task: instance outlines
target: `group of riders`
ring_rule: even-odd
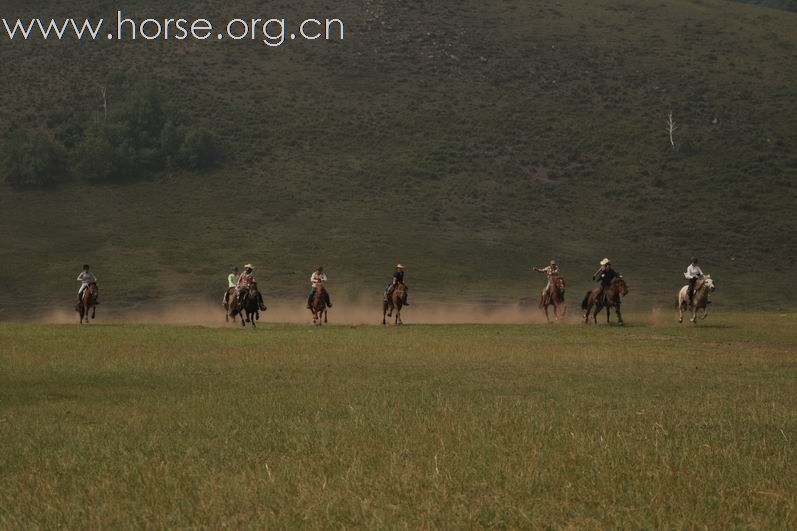
[[[253,264],[246,264],[242,273],[235,267],[227,278],[228,288],[224,295],[222,304],[226,307],[238,303],[244,299],[252,287],[257,294],[257,303],[261,311],[267,310],[258,287]],[[322,266],[318,266],[310,277],[311,291],[307,301],[307,307],[309,310],[320,288],[327,307],[333,307],[328,290],[322,288],[327,283],[328,279]],[[612,263],[607,257],[600,261],[600,267],[593,275],[593,280],[599,283],[600,290],[598,297],[603,297],[604,292],[620,274],[612,267]],[[78,293],[78,304],[82,304],[84,291],[91,287],[94,306],[98,304],[97,278],[88,265],[84,265],[76,280],[81,283]],[[696,258],[692,258],[684,274],[688,282],[687,300],[692,307],[696,283],[705,276]],[[404,286],[403,306],[408,306],[407,295],[407,287],[405,283],[405,267],[398,263],[392,277],[384,292],[384,302],[389,300],[398,285]],[[547,283],[543,292],[543,298],[550,297],[554,279],[561,277],[561,272],[556,260],[551,260],[548,266],[541,268],[533,268],[533,270],[546,275]]]
[[[262,296],[257,288],[257,282],[252,264],[245,264],[243,272],[239,274],[239,269],[235,266],[227,278],[228,288],[223,297],[222,305],[226,307],[233,307],[244,298],[249,291],[250,287],[254,287],[257,293],[259,309],[264,312],[266,308]],[[307,299],[307,309],[311,309],[314,301],[320,290],[322,296],[327,307],[332,308],[332,304],[329,291],[325,288],[328,278],[322,266],[318,266],[310,276],[311,291]],[[405,268],[402,264],[398,264],[390,282],[386,287],[383,300],[388,301],[398,285],[404,285],[403,305],[408,307],[407,294],[407,288],[404,282],[405,274]]]
[[[597,298],[602,299],[606,290],[616,278],[621,278],[621,276],[613,267],[610,259],[606,258],[600,261],[598,270],[592,276],[593,281],[598,282],[600,288]],[[693,305],[696,283],[705,276],[698,263],[698,259],[693,257],[684,274],[688,282],[687,295],[687,299],[690,307]],[[541,268],[533,268],[533,271],[546,274],[547,282],[542,295],[544,300],[550,298],[554,280],[561,277],[561,272],[556,260],[551,260],[548,266]]]

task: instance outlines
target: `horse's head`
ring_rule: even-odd
[[[702,280],[701,286],[706,288],[707,289],[712,293],[715,289],[715,285],[713,280],[710,275],[706,275]]]
[[[622,296],[626,296],[630,291],[623,277],[622,276],[618,276],[612,281],[612,285],[619,291]]]
[[[552,279],[554,285],[558,287],[559,289],[563,291],[565,289],[566,285],[564,278],[558,275],[555,275]]]

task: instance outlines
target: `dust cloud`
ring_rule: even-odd
[[[532,324],[546,322],[543,312],[535,306],[517,303],[471,303],[415,302],[411,300],[411,306],[402,308],[402,319],[405,325],[414,324]],[[177,304],[153,302],[152,306],[121,309],[100,305],[97,310],[97,318],[94,322],[100,324],[158,324],[214,327],[233,326],[232,321],[225,323],[225,312],[221,305],[202,300]],[[382,306],[381,297],[366,299],[347,300],[342,298],[333,299],[334,306],[328,310],[329,325],[382,325]],[[260,323],[312,324],[311,312],[305,308],[306,300],[294,299],[265,300],[269,310],[261,313]],[[57,310],[46,315],[40,322],[48,324],[77,324],[79,319],[75,311]],[[580,312],[575,314],[568,313],[563,322],[577,322]],[[394,320],[388,318],[389,325]]]
[[[403,309],[402,318],[405,325],[484,324],[546,324],[545,314],[536,305],[526,302],[452,303],[441,301],[428,302],[419,298]],[[220,304],[203,299],[180,303],[155,301],[150,304],[133,307],[119,308],[110,303],[98,306],[96,324],[153,324],[214,327],[237,326],[231,321],[226,323],[224,310]],[[333,299],[334,307],[328,310],[329,325],[382,325],[382,297],[366,297],[352,298],[338,297]],[[261,313],[260,324],[312,324],[311,312],[305,308],[306,298],[272,299],[266,298],[268,310]],[[670,314],[665,308],[655,306],[644,309],[635,306],[629,313],[624,306],[624,315],[629,323],[660,327],[677,321],[677,313]],[[78,324],[78,314],[70,307],[46,313],[38,322],[48,324]],[[582,312],[579,303],[571,301],[568,305],[567,314],[559,323],[570,324],[581,324]],[[605,313],[598,317],[599,325],[605,325]],[[549,307],[549,312],[553,321],[553,310]],[[616,316],[612,310],[612,320],[616,322]],[[387,318],[388,325],[394,320]]]

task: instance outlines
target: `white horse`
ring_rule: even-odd
[[[705,319],[709,313],[707,309],[709,294],[715,290],[714,282],[710,275],[706,275],[696,281],[693,297],[692,314],[690,321],[696,324],[699,310],[703,311],[700,319]],[[683,313],[689,309],[688,286],[687,284],[680,289],[678,296],[679,323],[683,323]]]

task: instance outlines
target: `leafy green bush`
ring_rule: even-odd
[[[0,173],[7,184],[19,188],[43,188],[56,186],[64,182],[69,174],[66,155],[63,146],[52,138],[48,132],[39,130],[14,132],[4,144],[0,158]]]

